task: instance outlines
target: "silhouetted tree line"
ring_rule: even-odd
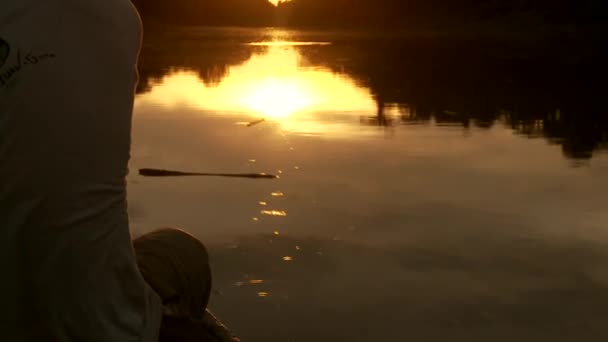
[[[295,0],[281,3],[277,8],[264,0],[133,0],[145,20],[181,24],[220,25],[273,26],[275,25],[331,27],[423,27],[459,24],[499,22],[517,26],[530,24],[553,25],[600,26],[605,18],[603,0],[409,0]]]
[[[301,50],[310,65],[321,65],[334,71],[344,73],[358,80],[360,85],[371,89],[378,105],[377,113],[372,113],[362,122],[373,125],[388,125],[420,123],[433,120],[440,125],[457,125],[466,129],[470,127],[490,128],[503,119],[516,133],[533,138],[542,137],[560,146],[567,157],[575,159],[588,159],[598,150],[608,150],[608,119],[603,98],[607,88],[603,81],[608,73],[602,57],[594,54],[567,53],[571,50],[582,50],[580,41],[560,39],[528,42],[532,47],[522,47],[518,54],[513,46],[497,44],[494,40],[427,39],[411,38],[398,41],[391,39],[378,39],[360,40],[355,44],[344,42],[318,49]],[[387,108],[392,104],[400,104],[401,118],[397,121],[387,116]]]
[[[148,22],[156,22],[170,24],[220,26],[269,26],[273,24],[275,7],[266,0],[131,0],[139,11],[145,24]]]
[[[526,23],[566,25],[585,25],[599,23],[603,20],[602,1],[597,0],[448,0],[296,0],[279,5],[279,10],[290,18],[286,22],[298,26],[320,25],[348,26],[371,25],[400,27],[437,26],[444,24],[462,24],[476,22],[507,21],[514,25]]]

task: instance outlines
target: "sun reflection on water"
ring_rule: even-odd
[[[287,216],[287,213],[285,211],[277,210],[263,210],[259,212],[263,215],[274,216],[278,216],[283,217]]]
[[[277,41],[268,43],[253,43],[268,45],[262,53],[255,54],[242,65],[230,67],[226,77],[216,84],[205,84],[194,71],[181,70],[172,72],[164,77],[147,93],[140,95],[136,102],[136,106],[148,104],[158,105],[172,109],[181,108],[185,106],[205,111],[210,111],[217,115],[248,114],[255,119],[266,119],[278,122],[283,129],[312,133],[323,133],[328,131],[330,124],[339,125],[339,121],[333,120],[337,114],[355,118],[362,114],[373,115],[377,109],[373,97],[368,89],[357,85],[355,81],[345,76],[336,74],[327,69],[322,68],[304,67],[302,62],[303,58],[291,41]],[[331,124],[327,119],[328,115],[333,117]]]

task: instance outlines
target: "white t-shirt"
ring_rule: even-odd
[[[157,340],[160,323],[160,302],[158,297],[145,283],[137,268],[132,249],[127,210],[125,177],[127,173],[134,91],[137,80],[136,65],[141,37],[141,27],[138,15],[129,0],[0,0],[0,276],[0,340],[13,342],[26,341],[134,341],[151,342]]]

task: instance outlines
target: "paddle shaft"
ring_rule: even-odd
[[[236,173],[208,173],[186,172],[168,170],[156,169],[147,169],[140,169],[139,174],[146,177],[171,177],[194,176],[199,176],[222,177],[241,178],[264,179],[274,179],[279,178],[275,175],[270,175],[262,173],[242,173],[244,174]]]

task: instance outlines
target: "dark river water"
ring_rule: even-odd
[[[138,235],[162,226],[181,227],[204,241],[211,253],[214,276],[213,311],[246,342],[382,341],[605,341],[608,337],[608,118],[605,107],[605,83],[599,81],[581,46],[577,57],[569,56],[561,42],[526,40],[517,43],[389,34],[289,31],[273,29],[212,29],[192,28],[147,31],[140,64],[140,83],[135,108],[129,198],[133,235]],[[203,178],[144,179],[135,172],[142,167],[205,172],[262,172],[280,175],[278,180]]]

